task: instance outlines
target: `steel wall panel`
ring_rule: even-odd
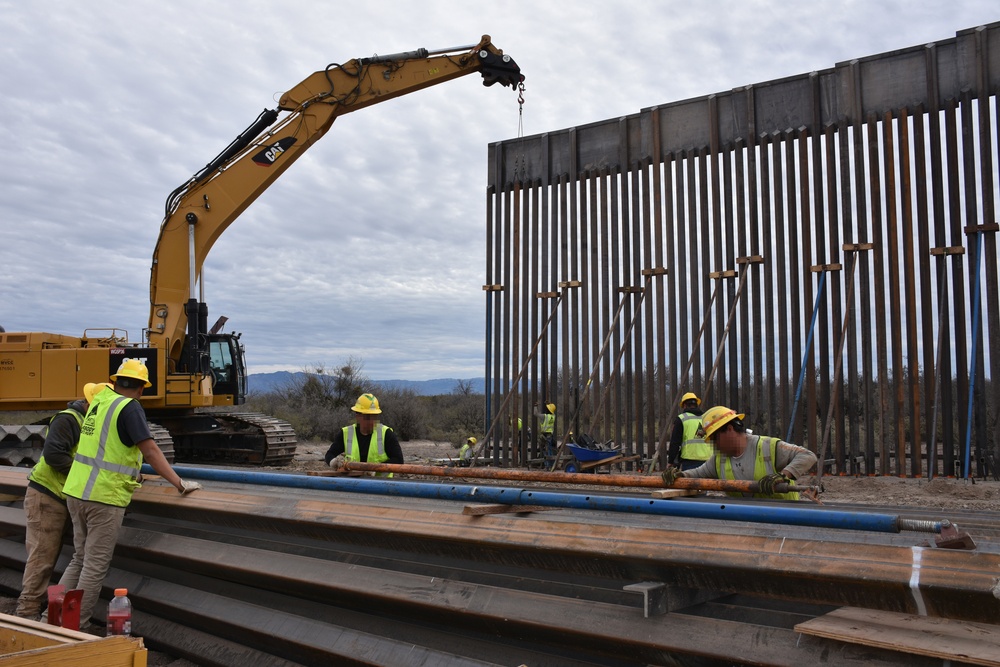
[[[996,218],[997,91],[1000,86],[1000,23],[959,32],[954,38],[839,63],[835,67],[644,109],[640,113],[490,145],[488,196],[494,223],[489,254],[503,267],[497,282],[522,283],[520,290],[498,292],[503,315],[491,314],[492,371],[506,379],[489,383],[493,407],[513,391],[522,392],[518,412],[525,418],[534,402],[556,401],[560,441],[575,432],[614,440],[649,459],[664,452],[681,392],[694,389],[710,404],[728,404],[748,413],[748,426],[826,452],[832,472],[910,475],[963,474],[962,438],[974,440],[971,465],[984,474],[986,454],[997,449],[993,379],[1000,371],[1000,356],[985,343],[1000,332]],[[550,327],[543,335],[538,326],[550,309],[538,303],[538,292],[559,300]],[[515,387],[510,383],[523,364],[530,369]],[[972,264],[976,248],[983,248],[982,267]]]

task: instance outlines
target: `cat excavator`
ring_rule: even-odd
[[[154,437],[170,460],[280,466],[291,461],[298,441],[289,423],[269,416],[238,411],[247,396],[247,375],[241,334],[220,332],[226,317],[208,327],[208,309],[198,288],[205,259],[218,238],[287,168],[328,131],[337,117],[478,71],[486,87],[498,84],[523,93],[523,77],[517,64],[485,36],[475,45],[429,51],[425,49],[356,59],[315,72],[280,97],[277,108],[264,110],[253,123],[208,164],[170,194],[152,258],[149,319],[142,343],[130,343],[126,329],[87,328],[81,336],[33,332],[0,332],[0,411],[59,411],[79,396],[84,383],[106,381],[125,359],[136,359],[146,365],[152,385],[141,397]],[[0,426],[0,463],[31,466],[38,458],[47,420],[24,426]]]

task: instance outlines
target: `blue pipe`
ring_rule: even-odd
[[[900,516],[760,505],[691,503],[669,500],[545,492],[522,488],[414,482],[362,477],[325,477],[210,468],[173,467],[182,478],[294,488],[377,494],[381,495],[515,505],[536,505],[573,509],[596,510],[693,518],[780,524],[889,533],[900,533],[901,527]],[[941,522],[927,521],[928,532],[941,533]],[[144,465],[141,470],[145,474],[156,475],[150,466]]]
[[[973,310],[972,341],[970,360],[970,375],[968,399],[967,424],[964,452],[964,479],[969,479],[971,468],[971,435],[973,427],[973,407],[976,363],[977,357],[978,334],[980,311],[980,271],[982,251],[982,233],[980,232],[977,237],[976,259],[974,293],[972,306]]]
[[[826,272],[821,272],[810,325],[807,337],[806,344],[794,399],[792,411],[787,434],[785,440],[787,442],[791,442],[797,408],[801,395],[802,387],[807,364],[807,360],[810,353],[814,329],[816,324],[818,311],[825,284]]]

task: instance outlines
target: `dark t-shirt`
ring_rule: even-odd
[[[130,400],[119,414],[117,422],[118,435],[122,443],[128,446],[134,446],[143,440],[152,439],[152,435],[149,428],[144,411],[138,400]]]

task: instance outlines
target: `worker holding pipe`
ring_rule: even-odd
[[[404,464],[403,452],[393,429],[380,422],[381,408],[378,400],[371,392],[360,395],[351,409],[355,414],[355,424],[344,427],[334,440],[325,455],[325,461],[333,471],[342,471],[346,462],[358,462]],[[393,477],[391,473],[381,473],[377,476]]]
[[[717,406],[705,411],[700,423],[706,440],[714,446],[715,454],[697,468],[684,471],[674,467],[667,468],[662,474],[663,482],[670,487],[679,477],[733,480],[755,480],[758,485],[759,493],[726,492],[729,496],[798,500],[798,492],[776,493],[775,488],[778,483],[790,483],[808,472],[816,463],[818,457],[807,449],[769,436],[760,436],[748,433],[743,422],[745,415],[723,406]]]

